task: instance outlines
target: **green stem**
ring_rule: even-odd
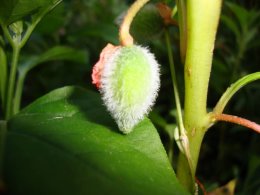
[[[174,94],[175,101],[177,112],[177,118],[178,126],[181,131],[184,131],[184,128],[182,116],[182,111],[181,104],[179,96],[179,92],[177,83],[176,74],[173,57],[173,53],[172,51],[170,38],[168,30],[165,30],[165,37],[167,48],[168,55],[170,67],[172,81]]]
[[[1,69],[0,74],[0,97],[2,105],[2,108],[4,111],[5,107],[6,91],[7,72],[7,64],[6,55],[4,50],[0,44],[0,71]]]
[[[194,179],[201,145],[205,132],[211,123],[208,115],[207,114],[207,100],[208,86],[211,69],[212,60],[215,38],[220,14],[221,0],[215,0],[211,1],[205,0],[187,0],[187,47],[185,63],[185,91],[184,114],[184,124],[189,141],[192,164],[193,165],[191,174],[186,171],[189,169],[189,164],[182,154],[180,156],[178,166],[177,175],[180,181],[190,192],[194,193],[195,187]]]
[[[21,42],[20,43],[20,48],[22,48],[28,40],[30,37],[33,31],[37,25],[48,12],[50,11],[60,3],[62,2],[62,0],[58,0],[58,1],[54,3],[54,4],[43,11],[39,13],[39,15],[35,17],[35,21],[34,19],[31,25],[30,25],[26,31],[26,32],[23,37]]]
[[[10,74],[9,79],[8,88],[7,97],[6,114],[6,119],[9,119],[13,114],[13,105],[14,87],[16,78],[17,68],[18,60],[20,51],[20,47],[16,45],[13,48],[13,52],[11,66]]]
[[[227,89],[218,102],[213,111],[214,114],[221,114],[223,111],[225,107],[229,101],[237,91],[247,84],[249,83],[260,79],[260,72],[256,72],[245,76],[234,83]]]
[[[178,9],[179,23],[180,41],[180,51],[181,59],[182,63],[185,63],[185,58],[187,46],[187,23],[186,0],[177,0],[176,2]]]
[[[175,137],[177,143],[180,144],[179,148],[182,153],[187,161],[188,169],[185,170],[189,175],[192,174],[193,166],[191,159],[190,149],[189,142],[188,137],[187,139],[186,131],[184,127],[182,113],[181,102],[180,102],[178,86],[177,81],[176,74],[172,52],[170,37],[168,30],[166,30],[165,33],[166,42],[169,60],[170,67],[172,80],[174,93],[176,107],[177,113],[177,119],[178,127],[177,132],[178,130],[178,136],[177,138]]]
[[[15,113],[19,111],[22,90],[22,86],[24,78],[18,82],[19,85],[17,89],[20,91],[16,92],[15,102],[14,100],[14,87],[16,78],[17,70],[17,65],[20,52],[21,49],[25,44],[27,42],[33,31],[37,25],[46,14],[55,7],[62,1],[58,0],[51,6],[41,12],[33,18],[32,22],[28,27],[24,35],[21,40],[15,41],[13,36],[12,38],[7,27],[3,25],[2,26],[5,35],[11,45],[13,49],[13,52],[11,66],[9,81],[8,86],[6,112],[6,119],[8,119]]]
[[[7,26],[1,25],[1,26],[3,30],[4,34],[8,41],[14,49],[15,45],[15,44],[11,36]]]
[[[20,109],[21,100],[22,94],[24,83],[26,73],[22,72],[18,72],[21,73],[18,76],[16,89],[14,99],[14,106],[13,111],[14,109],[14,114],[18,113]]]
[[[190,162],[189,159],[190,153],[189,155],[189,150],[182,141],[186,138],[186,134],[183,123],[182,111],[181,104],[180,100],[178,87],[175,68],[173,57],[173,53],[172,51],[170,38],[169,31],[167,30],[165,30],[165,37],[167,48],[168,55],[170,67],[172,82],[173,86],[174,96],[176,106],[177,114],[177,120],[178,128],[177,130],[179,131],[178,134],[179,135],[176,141],[180,143],[181,144],[180,149],[183,153],[184,152],[189,162]]]
[[[37,17],[36,20],[33,21],[28,27],[19,45],[21,49],[23,47],[30,37],[33,31],[37,25],[41,20],[42,18],[45,14],[45,11],[43,15],[42,13],[41,16]]]

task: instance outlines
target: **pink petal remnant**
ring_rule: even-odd
[[[92,70],[92,84],[97,85],[95,86],[99,89],[101,85],[101,76],[103,71],[104,65],[109,57],[114,53],[116,49],[120,47],[121,46],[115,46],[109,43],[108,43],[105,48],[101,51],[99,60],[94,66]]]

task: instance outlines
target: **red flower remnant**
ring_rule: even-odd
[[[177,21],[173,19],[172,20],[171,12],[172,12],[171,8],[166,5],[167,4],[161,3],[157,3],[156,6],[159,12],[159,14],[160,14],[164,21],[164,23],[166,26],[171,25],[176,25],[174,26],[178,25]]]
[[[110,44],[107,44],[105,48],[101,51],[99,60],[94,66],[92,70],[92,84],[97,85],[95,86],[99,89],[101,85],[101,76],[103,71],[104,65],[111,54],[113,54],[118,47],[121,47],[119,46],[115,46],[109,43]]]

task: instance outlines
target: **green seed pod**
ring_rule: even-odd
[[[132,45],[134,46],[120,47],[116,48],[109,56],[100,55],[105,58],[100,76],[100,83],[99,88],[102,95],[102,98],[108,110],[116,121],[120,130],[126,134],[132,131],[133,127],[148,113],[156,98],[160,83],[159,76],[159,66],[155,59],[153,54],[149,52],[149,50],[140,46]]]
[[[136,41],[142,43],[150,40],[162,34],[165,24],[164,26],[164,21],[160,14],[158,9],[157,8],[154,4],[147,4],[139,11],[133,20],[133,21],[130,28],[130,33]]]

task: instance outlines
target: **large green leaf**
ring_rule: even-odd
[[[144,119],[129,135],[124,135],[119,132],[116,125],[105,109],[98,94],[78,88],[70,87],[66,87],[54,91],[41,98],[26,108],[9,121],[6,144],[5,159],[4,163],[6,183],[11,195],[76,195],[97,194],[144,195],[149,194],[153,195],[182,194],[187,194],[182,188],[177,181],[157,132],[153,125],[148,119]]]
[[[0,22],[1,22],[7,25],[19,20],[28,15],[31,14],[35,13],[52,5],[57,4],[55,3],[59,0],[25,0],[1,0],[0,13]]]

